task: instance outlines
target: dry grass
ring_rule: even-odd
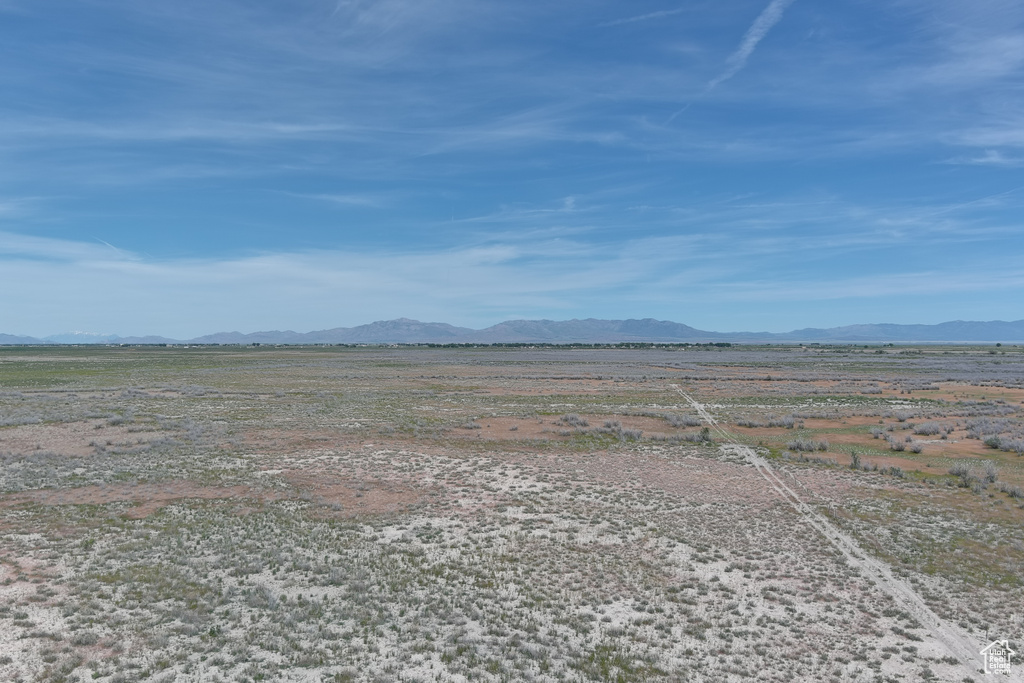
[[[810,528],[745,462],[700,439],[700,425],[670,383],[699,394],[737,437],[758,444],[797,491],[913,585],[937,614],[980,638],[1000,636],[1020,644],[1020,624],[1009,605],[1024,604],[1024,546],[1020,544],[1021,503],[998,485],[1021,481],[1021,458],[967,437],[967,420],[997,416],[1011,432],[1020,421],[1021,362],[1014,356],[873,353],[791,349],[617,350],[225,349],[0,349],[7,379],[0,405],[0,550],[0,678],[13,681],[672,680],[963,680],[962,671],[939,643]],[[917,454],[893,451],[868,431],[876,425],[902,437],[926,421],[955,428]],[[998,480],[974,491],[947,473],[953,461],[997,461]],[[828,452],[786,454],[786,442],[829,441]],[[736,427],[735,422],[788,424],[793,426]],[[851,470],[851,447],[862,467]]]

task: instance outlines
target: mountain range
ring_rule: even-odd
[[[121,336],[75,332],[38,338],[0,333],[0,345],[27,344],[378,344],[405,343],[554,343],[681,342],[784,343],[812,342],[825,343],[983,343],[1024,341],[1024,321],[955,321],[932,325],[864,324],[822,329],[808,328],[785,333],[753,332],[716,332],[701,330],[680,323],[650,319],[605,320],[592,318],[563,321],[541,320],[510,320],[479,330],[439,323],[400,318],[347,328],[341,327],[304,333],[291,331],[221,332],[185,340],[153,336]]]

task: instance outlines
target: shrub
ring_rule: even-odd
[[[1021,486],[1014,486],[1004,481],[1000,481],[998,486],[996,488],[1011,498],[1024,498],[1024,490],[1021,490]]]
[[[576,427],[586,427],[590,425],[587,420],[576,414],[567,414],[560,417],[559,421],[569,426]]]
[[[828,441],[822,440],[820,441],[809,439],[798,438],[786,444],[787,449],[798,452],[827,451],[830,445]]]
[[[953,465],[948,471],[949,474],[955,476],[964,477],[968,475],[970,471],[969,464],[962,462],[958,462]]]
[[[623,428],[621,422],[609,420],[605,422],[603,427],[597,430],[599,433],[610,434],[624,441],[629,440],[639,440],[642,436],[642,430]]]
[[[704,426],[699,433],[693,433],[682,435],[681,439],[688,442],[701,444],[706,443],[711,443],[712,441],[709,427]]]
[[[939,435],[942,431],[942,427],[938,423],[932,422],[928,422],[917,426],[913,430],[915,434],[929,436]]]
[[[997,488],[1001,491],[1005,493],[1010,497],[1015,499],[1024,498],[1024,491],[1018,486],[1013,486],[1001,481]]]
[[[1016,452],[1019,456],[1024,454],[1024,438],[1018,439],[1000,438],[1000,445],[1002,450],[1010,452]]]
[[[71,640],[72,644],[80,646],[88,646],[95,645],[99,640],[99,636],[93,632],[84,632],[75,635]]]
[[[796,425],[796,417],[792,415],[781,417],[770,416],[766,421],[762,421],[751,419],[741,419],[736,422],[738,426],[754,428],[771,427],[783,427],[787,429],[793,429]]]
[[[988,483],[994,483],[998,478],[998,468],[994,462],[990,461],[986,461],[984,465],[984,473],[983,480]]]
[[[979,471],[966,462],[960,462],[956,464],[948,470],[949,474],[959,477],[958,486],[962,488],[971,488],[974,492],[979,493],[990,483],[994,483],[998,478],[998,469],[994,463],[990,461],[986,461],[983,466],[983,470]]]
[[[673,427],[694,427],[702,425],[702,420],[698,417],[689,415],[681,416],[671,414],[667,414],[662,417]]]
[[[814,457],[809,457],[801,453],[791,457],[788,453],[783,453],[782,456],[784,459],[804,463],[811,463],[829,466],[837,466],[836,460],[832,458]]]

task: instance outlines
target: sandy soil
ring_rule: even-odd
[[[0,429],[0,453],[29,454],[39,451],[72,456],[85,456],[95,454],[97,446],[121,448],[128,448],[148,443],[162,435],[157,431],[140,429],[130,425],[110,426],[105,419],[55,424],[22,425]]]

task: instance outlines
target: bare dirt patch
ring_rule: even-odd
[[[129,448],[147,443],[161,436],[160,432],[140,429],[124,425],[112,426],[105,420],[91,420],[85,421],[56,424],[22,425],[0,429],[0,453],[23,454],[27,455],[40,451],[69,456],[85,456],[94,454],[97,447]]]
[[[179,481],[152,483],[129,484],[129,483],[79,487],[54,490],[48,489],[9,494],[0,498],[0,506],[8,507],[29,502],[50,505],[103,505],[126,502],[135,504],[124,512],[124,516],[135,519],[141,519],[172,503],[187,499],[206,500],[225,499],[268,498],[267,494],[258,493],[248,486],[231,486],[227,487],[205,486],[189,481]]]
[[[358,480],[337,478],[322,470],[307,470],[300,471],[285,471],[280,476],[301,491],[301,497],[316,504],[329,507],[332,511],[344,515],[385,514],[406,511],[413,507],[430,501],[439,494],[439,488],[413,481],[382,481],[378,479]]]
[[[672,428],[663,419],[623,415],[580,414],[576,416],[580,421],[566,421],[563,416],[519,417],[483,417],[467,421],[450,432],[453,437],[505,441],[530,440],[543,440],[564,441],[576,436],[612,433],[608,430],[631,430],[639,432],[648,437],[666,437],[684,432]]]

